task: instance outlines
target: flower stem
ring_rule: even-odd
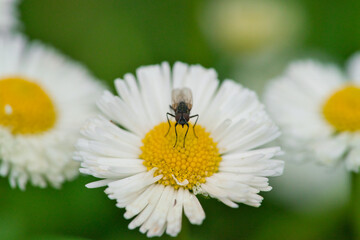
[[[356,173],[351,173],[351,193],[350,197],[349,214],[351,226],[352,234],[355,240],[356,239],[360,239],[360,175]]]

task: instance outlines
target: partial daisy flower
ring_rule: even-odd
[[[17,10],[18,0],[0,0],[0,33],[8,32],[13,30],[16,26],[18,23],[18,14]]]
[[[64,57],[52,49],[37,42],[30,44],[21,35],[0,37],[0,168],[0,175],[8,176],[11,186],[25,189],[26,184],[29,180],[35,186],[46,187],[48,183],[55,187],[60,187],[64,181],[72,179],[77,175],[79,165],[71,159],[74,144],[78,136],[78,129],[85,119],[95,114],[96,110],[93,100],[100,96],[103,89],[87,71],[83,66]]]
[[[285,50],[297,44],[304,34],[305,17],[301,7],[292,3],[275,0],[213,0],[211,1],[206,1],[206,5],[201,8],[203,12],[201,20],[200,18],[202,28],[208,39],[213,46],[231,55],[245,54],[248,55],[272,52],[277,52]]]
[[[360,54],[356,54],[348,63],[348,72],[346,76],[335,66],[324,64],[314,61],[309,60],[296,62],[290,65],[283,75],[275,79],[269,86],[265,94],[265,100],[270,112],[282,130],[283,134],[280,139],[288,154],[297,160],[313,159],[320,163],[327,165],[334,165],[344,160],[347,170],[358,172],[360,161]]]
[[[129,225],[130,230],[140,226],[140,232],[147,233],[147,237],[160,236],[165,232],[175,237],[181,230],[182,210],[192,224],[201,224],[206,216],[196,195],[201,194],[215,198],[227,205],[234,208],[238,207],[237,202],[258,207],[263,199],[258,192],[271,190],[267,177],[281,175],[283,170],[283,161],[270,159],[281,153],[280,147],[260,148],[279,136],[279,131],[264,110],[255,93],[227,79],[220,87],[216,72],[212,69],[206,69],[198,65],[189,66],[179,62],[175,64],[172,73],[167,62],[160,65],[141,67],[137,70],[137,76],[126,74],[123,79],[114,80],[119,97],[107,91],[97,103],[104,115],[90,119],[81,130],[83,138],[79,139],[74,159],[81,161],[80,172],[91,175],[103,180],[87,184],[88,189],[107,186],[106,192],[110,198],[117,200],[117,207],[126,209],[124,217],[128,219],[134,218]],[[191,110],[190,123],[180,118],[183,100]],[[170,117],[170,128],[166,117],[176,114],[179,125],[184,123],[183,127],[174,128],[174,118]],[[178,114],[168,108],[172,98],[172,89],[175,104],[171,106]],[[194,127],[196,119],[191,117],[198,114],[198,121]]]

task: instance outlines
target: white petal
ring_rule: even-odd
[[[145,121],[150,121],[153,127],[154,126],[165,120],[165,115],[168,109],[168,105],[170,104],[170,79],[168,79],[168,76],[164,75],[162,70],[159,65],[155,65],[151,66],[142,67],[137,69],[137,76],[140,86],[142,93],[142,98],[144,106],[149,118]],[[164,66],[165,70],[166,68],[165,64]]]
[[[261,191],[271,191],[267,177],[272,176],[277,176],[281,175],[284,167],[284,162],[282,161],[269,159],[282,153],[279,147],[271,147],[273,148],[261,149],[246,152],[236,152],[224,155],[222,161],[220,162],[219,173],[214,174],[206,179],[206,183],[201,185],[201,192],[208,194],[213,197],[218,199],[225,204],[231,207],[239,207],[235,202],[239,202],[253,206],[258,207],[262,201],[262,197],[257,194]]]
[[[158,203],[152,214],[146,222],[141,226],[140,231],[144,233],[148,231],[147,237],[155,236],[160,236],[162,235],[164,231],[166,226],[166,222],[169,210],[174,201],[174,190],[172,186],[167,186],[164,190]]]
[[[161,179],[163,175],[161,175],[154,177],[153,176],[155,169],[152,169],[151,171],[144,173],[140,173],[120,180],[114,181],[108,184],[108,188],[104,191],[108,194],[109,194],[109,198],[120,199],[124,196],[125,196],[132,193],[138,192],[142,192],[145,188]]]
[[[196,196],[191,193],[186,189],[184,192],[184,197],[183,195],[184,203],[184,212],[187,217],[192,224],[195,224],[200,225],[205,218],[205,213],[201,206],[201,205]]]
[[[159,200],[165,187],[163,185],[159,184],[154,189],[150,198],[149,199],[148,203],[144,210],[129,224],[129,229],[133,229],[142,225],[149,217],[151,215]]]
[[[169,211],[167,219],[167,226],[166,233],[173,237],[177,236],[181,229],[182,219],[182,215],[184,194],[185,190],[182,188],[178,188],[180,189],[176,191],[176,196],[172,205]]]
[[[109,183],[113,181],[109,179],[103,179],[105,180],[101,180],[93,182],[86,184],[86,187],[89,188],[96,188],[105,186]]]
[[[138,118],[135,111],[129,107],[123,100],[106,91],[101,98],[96,102],[101,111],[110,119],[118,123],[122,126],[128,129],[139,136],[144,136],[146,132],[145,131],[142,126],[143,119]]]
[[[356,148],[351,149],[347,156],[345,160],[345,165],[347,169],[347,170],[356,172],[357,173],[358,173],[360,165],[360,147],[356,147]]]
[[[104,141],[111,142],[115,144],[125,145],[129,147],[139,147],[142,145],[141,140],[139,137],[129,132],[124,130],[112,123],[112,122],[101,116],[97,116],[89,119],[86,121],[81,130],[81,134],[86,137],[93,140],[99,140]]]
[[[357,52],[350,58],[347,64],[347,70],[349,77],[348,81],[349,80],[356,82],[358,84],[360,84],[360,53],[358,52]]]
[[[126,211],[124,215],[125,219],[129,219],[140,213],[146,206],[147,205],[150,198],[153,193],[154,189],[154,188],[158,185],[155,184],[151,185],[136,199],[128,205],[126,207]]]
[[[342,156],[348,148],[349,138],[350,137],[346,134],[340,134],[338,135],[328,139],[321,139],[316,142],[313,143],[312,148],[317,158],[322,164],[329,165],[334,165]]]

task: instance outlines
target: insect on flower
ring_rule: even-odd
[[[171,124],[169,119],[169,115],[175,118],[176,122],[175,125],[175,130],[176,138],[175,143],[173,147],[175,147],[177,143],[177,139],[178,137],[176,128],[179,123],[182,127],[183,128],[186,124],[187,128],[184,138],[183,147],[185,147],[185,141],[189,128],[189,126],[188,122],[191,118],[196,117],[198,117],[197,118],[194,125],[193,126],[193,131],[196,138],[195,127],[199,117],[199,115],[197,114],[190,116],[190,112],[192,108],[193,103],[192,98],[192,93],[190,89],[188,88],[180,88],[182,89],[177,88],[172,90],[172,104],[170,105],[170,109],[174,111],[174,115],[168,112],[166,114],[169,125],[169,127],[168,131],[165,136],[165,138],[168,134],[171,128]]]
[[[271,191],[268,177],[282,175],[284,162],[273,158],[283,153],[279,147],[262,148],[261,146],[275,139],[280,134],[277,127],[268,116],[254,92],[231,80],[225,80],[221,85],[214,69],[206,69],[199,65],[189,65],[178,61],[172,68],[166,61],[160,65],[142,66],[137,71],[138,77],[127,73],[123,80],[119,79],[114,82],[120,96],[116,96],[106,91],[97,103],[103,115],[88,119],[81,131],[82,137],[77,141],[74,159],[81,162],[80,172],[102,179],[88,184],[88,188],[106,187],[105,193],[118,202],[117,207],[126,209],[124,217],[131,220],[129,229],[140,228],[140,233],[146,233],[148,237],[161,236],[165,233],[174,237],[181,232],[183,212],[191,224],[201,225],[205,218],[205,212],[198,199],[197,193],[215,198],[232,208],[238,207],[238,202],[259,208],[263,197],[259,196],[260,191]],[[181,146],[186,133],[196,125],[193,133],[188,133],[186,149]],[[174,133],[171,125],[176,124],[189,127],[184,129],[179,126],[178,136]],[[195,121],[199,115],[203,116],[198,125]],[[167,101],[171,105],[169,111],[166,105]],[[174,90],[170,86],[182,86]],[[166,112],[168,121],[164,119]]]

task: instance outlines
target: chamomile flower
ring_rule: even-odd
[[[18,14],[16,10],[16,8],[18,4],[18,0],[0,0],[0,33],[8,32],[13,30],[16,27]]]
[[[203,12],[201,20],[201,26],[209,41],[214,47],[231,55],[245,55],[248,57],[252,55],[261,55],[267,53],[273,53],[285,51],[296,45],[304,34],[304,27],[305,17],[301,7],[293,3],[274,0],[214,0],[212,1],[206,1],[203,8]]]
[[[160,65],[142,67],[137,70],[137,75],[126,74],[123,79],[116,79],[115,84],[119,97],[106,91],[97,104],[104,115],[89,119],[81,131],[83,138],[79,139],[74,159],[81,161],[81,172],[103,179],[86,185],[90,188],[107,186],[106,191],[110,198],[117,200],[117,207],[126,209],[124,217],[128,219],[133,218],[129,225],[130,230],[140,226],[140,231],[148,236],[160,236],[165,232],[174,237],[180,232],[183,211],[192,224],[201,224],[205,217],[205,213],[196,195],[201,194],[215,198],[234,209],[241,203],[256,207],[260,206],[262,199],[258,192],[271,190],[267,177],[281,175],[283,170],[283,161],[270,159],[281,153],[280,147],[260,148],[263,144],[268,143],[280,135],[278,129],[270,119],[259,102],[255,93],[228,79],[219,86],[216,72],[212,69],[206,69],[198,65],[189,66],[179,62],[175,64],[172,73],[167,62]],[[170,121],[171,130],[165,114],[170,111],[172,89],[188,88],[185,92],[191,91],[193,96],[191,114],[199,114],[199,119],[194,129],[195,122],[189,122],[189,130],[184,143],[187,126],[174,128],[175,120]]]
[[[337,67],[309,60],[296,62],[290,65],[283,75],[275,79],[269,86],[265,95],[265,100],[270,112],[281,128],[283,133],[281,140],[288,154],[300,160],[307,159],[313,159],[320,163],[327,165],[332,165],[344,161],[348,170],[358,172],[360,161],[360,55],[356,54],[348,63],[348,71],[346,75],[341,72]]]
[[[34,186],[45,187],[49,183],[55,187],[59,187],[64,181],[74,178],[77,174],[79,165],[71,159],[74,144],[78,135],[78,129],[87,117],[95,114],[96,109],[93,100],[102,94],[103,89],[88,73],[82,66],[62,56],[54,50],[39,43],[29,43],[20,35],[0,37],[0,174],[8,177],[12,187],[18,186],[23,190],[29,180]]]

